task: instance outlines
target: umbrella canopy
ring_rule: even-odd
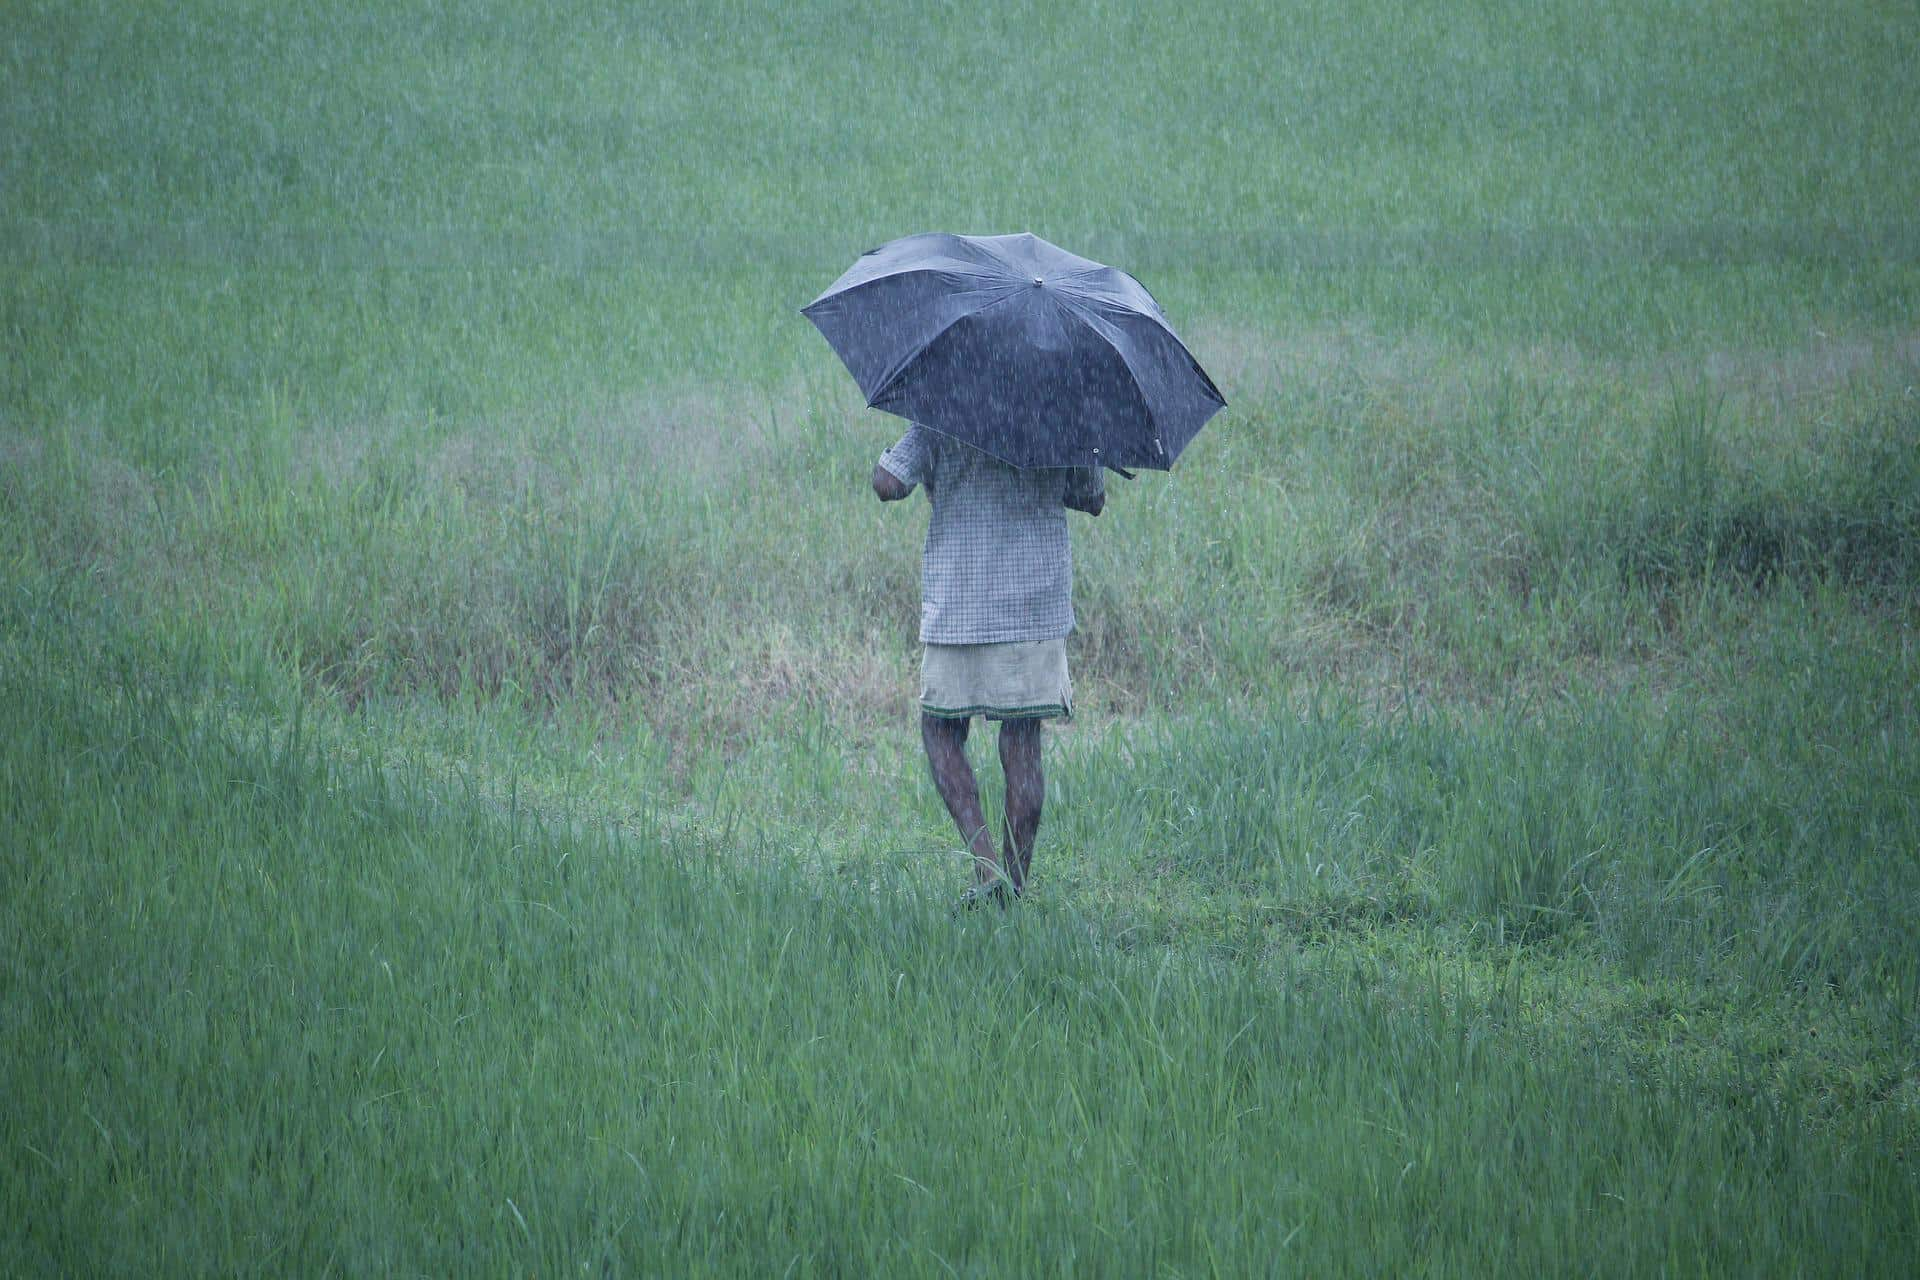
[[[1072,254],[1034,235],[980,236],[927,233],[895,240],[864,255],[804,311],[852,373],[871,406],[946,433],[1020,468],[1099,466],[1167,469],[1225,400],[1170,328],[1158,303],[1132,275]]]

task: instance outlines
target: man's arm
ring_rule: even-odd
[[[906,498],[917,484],[925,483],[931,495],[934,478],[931,433],[917,425],[911,425],[898,442],[882,454],[873,471],[871,484],[878,498],[884,502],[896,501]]]
[[[909,496],[912,486],[896,476],[883,465],[876,463],[872,473],[871,481],[873,489],[880,501],[885,502],[898,501]]]

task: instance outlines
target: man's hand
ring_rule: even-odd
[[[1105,488],[1101,469],[1096,466],[1088,468],[1075,468],[1067,473],[1062,500],[1066,507],[1097,517],[1105,506]]]
[[[911,487],[894,475],[883,466],[876,463],[871,478],[872,488],[881,502],[899,501],[910,495]]]

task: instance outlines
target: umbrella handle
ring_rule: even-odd
[[[1127,480],[1132,480],[1136,479],[1136,474],[1123,468],[1115,466],[1109,466],[1109,469],[1115,472]]]

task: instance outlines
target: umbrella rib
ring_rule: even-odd
[[[1138,386],[1140,372],[1128,355],[1124,343],[1115,340],[1115,336],[1124,336],[1120,327],[1104,316],[1089,310],[1083,313],[1083,319],[1104,337]],[[1172,331],[1162,318],[1139,313],[1130,313],[1152,322],[1174,342],[1176,348],[1184,355],[1204,386],[1222,409],[1226,406],[1226,401],[1210,377]],[[1150,418],[1154,416],[1149,403],[1148,410]]]
[[[979,316],[1020,296],[1022,291],[1016,287],[1008,287],[1004,293],[981,306],[954,317],[932,334],[917,348],[905,354],[877,380],[874,390],[868,396],[868,407],[876,407],[878,402],[898,381],[907,368],[923,353],[961,321]]]
[[[945,272],[958,277],[974,278],[978,277],[993,278],[992,273],[984,269],[981,264],[950,257],[943,260],[931,261],[913,261],[892,266],[849,284],[836,283],[801,309],[803,314],[830,298],[849,296],[872,285],[918,274]]]

